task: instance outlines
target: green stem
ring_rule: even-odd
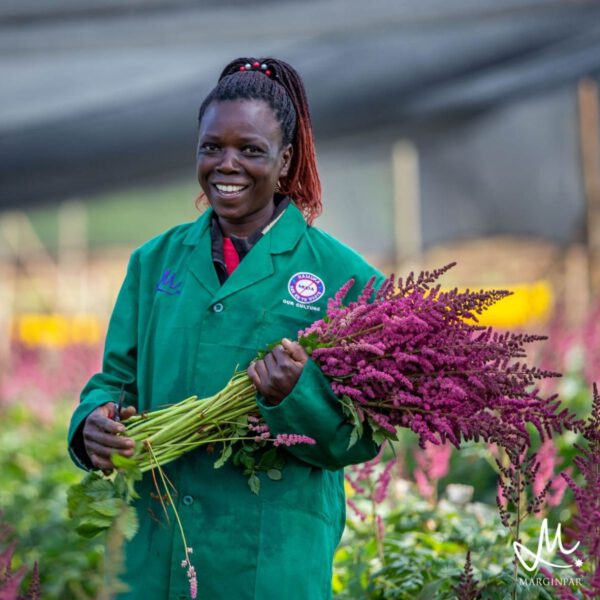
[[[189,566],[190,565],[187,542],[182,524],[177,510],[172,497],[169,491],[168,486],[165,480],[165,476],[161,467],[157,462],[156,467],[158,471],[160,476],[167,496],[170,502],[179,528],[183,543],[184,547],[185,556]],[[151,444],[148,441],[146,445],[150,453],[153,457],[153,452]]]

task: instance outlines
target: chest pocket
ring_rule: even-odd
[[[270,310],[264,310],[259,327],[258,337],[262,340],[265,345],[278,341],[285,337],[293,341],[298,340],[298,332],[306,328],[319,317],[312,313],[308,314],[304,318]]]

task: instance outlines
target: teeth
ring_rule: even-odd
[[[239,185],[228,185],[216,184],[217,189],[222,192],[229,193],[237,192],[240,191],[246,187],[247,186]]]

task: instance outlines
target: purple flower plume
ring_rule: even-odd
[[[278,434],[275,439],[273,443],[274,447],[281,446],[290,446],[298,444],[304,444],[313,445],[317,442],[314,439],[304,435],[296,434]]]
[[[566,529],[566,533],[580,542],[580,547],[574,552],[574,556],[581,561],[581,565],[574,561],[571,566],[577,576],[583,578],[584,584],[580,590],[584,598],[600,598],[600,394],[595,383],[593,389],[593,401],[591,415],[585,424],[578,429],[587,443],[587,448],[575,443],[575,447],[580,453],[574,460],[575,465],[582,475],[586,484],[580,487],[570,475],[562,473],[564,479],[573,493],[578,510],[578,514],[573,517],[573,526]]]
[[[397,427],[408,427],[418,435],[420,445],[450,443],[458,448],[462,440],[484,441],[502,446],[515,460],[530,443],[529,423],[535,427],[544,441],[554,434],[576,427],[575,417],[566,410],[560,412],[557,396],[542,397],[537,386],[541,380],[559,374],[526,365],[525,345],[546,338],[542,336],[500,332],[478,325],[476,316],[510,293],[506,291],[442,291],[436,281],[451,265],[395,282],[394,276],[387,278],[375,295],[372,278],[355,302],[344,305],[343,300],[353,284],[352,280],[346,283],[329,302],[326,317],[314,323],[300,333],[300,341],[325,374],[331,378],[333,391],[355,410],[354,420],[368,420],[372,428],[386,437],[392,437]]]

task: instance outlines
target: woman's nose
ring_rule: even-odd
[[[221,159],[219,163],[216,168],[219,171],[227,172],[238,171],[239,169],[239,165],[236,154],[235,150],[231,149],[224,149],[221,155]]]

